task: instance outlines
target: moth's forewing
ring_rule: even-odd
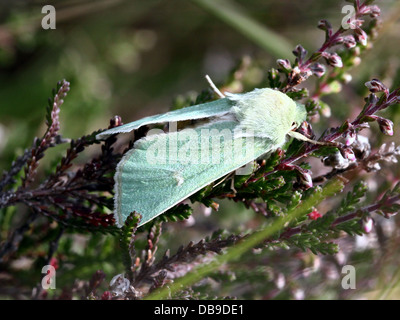
[[[115,176],[115,217],[118,225],[121,226],[132,211],[136,211],[142,215],[140,226],[153,219],[175,205],[209,184],[264,154],[275,147],[267,139],[251,138],[247,137],[234,139],[234,129],[238,122],[225,122],[213,123],[194,129],[186,129],[178,132],[158,135],[140,140],[123,158],[118,166]]]

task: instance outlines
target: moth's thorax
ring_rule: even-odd
[[[269,88],[263,89],[256,89],[251,92],[243,94],[230,94],[226,96],[234,103],[232,111],[239,122],[239,128],[244,132],[248,131],[253,132],[254,136],[262,138],[267,138],[276,143],[282,143],[286,135],[291,129],[293,122],[296,122],[296,104],[293,100],[283,93]]]

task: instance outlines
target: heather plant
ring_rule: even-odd
[[[37,271],[44,265],[65,266],[67,271],[69,261],[75,261],[76,267],[67,284],[56,291],[45,290],[38,280],[31,293],[18,291],[10,296],[40,299],[50,298],[113,299],[154,299],[309,298],[318,297],[318,289],[323,283],[326,293],[340,291],[339,297],[349,297],[349,291],[338,289],[341,285],[337,277],[352,255],[357,255],[354,242],[357,236],[376,235],[382,250],[366,252],[371,262],[360,269],[384,270],[389,268],[394,277],[377,281],[358,281],[357,286],[361,293],[379,287],[384,298],[400,279],[394,266],[399,257],[392,257],[388,266],[383,265],[398,242],[394,231],[392,240],[384,232],[385,221],[393,219],[400,208],[400,183],[395,169],[400,149],[394,141],[386,143],[368,133],[393,137],[395,128],[393,111],[400,102],[400,88],[392,88],[374,77],[365,83],[365,90],[356,91],[350,85],[352,68],[363,63],[362,57],[378,36],[380,24],[380,8],[372,1],[348,1],[354,6],[354,15],[335,29],[327,20],[319,20],[318,27],[326,36],[319,48],[310,53],[299,44],[293,49],[293,57],[282,57],[255,86],[275,88],[305,106],[309,117],[298,130],[301,134],[320,143],[293,140],[291,144],[276,150],[266,159],[257,161],[255,169],[251,174],[231,176],[206,187],[150,222],[140,227],[140,212],[132,212],[122,228],[116,227],[113,215],[114,175],[117,164],[135,142],[146,135],[148,127],[141,128],[128,136],[114,135],[100,141],[96,137],[106,127],[74,140],[61,135],[62,125],[59,114],[68,103],[68,94],[75,89],[67,80],[60,81],[54,89],[46,110],[46,130],[42,137],[36,137],[31,146],[15,159],[0,179],[0,223],[1,227],[0,266],[11,282],[28,274],[13,269],[12,264],[25,255],[35,258],[33,269]],[[230,92],[240,92],[247,88],[246,77],[257,65],[246,56],[218,87]],[[243,208],[248,209],[241,227],[208,224],[208,218],[227,206],[232,217]],[[178,108],[214,100],[218,97],[210,88],[196,95],[179,96],[172,107]],[[335,97],[354,95],[347,107],[353,110],[354,117],[344,120],[335,115]],[[93,275],[79,269],[80,261],[97,255],[105,258],[103,263]],[[48,164],[44,177],[38,175],[38,168],[51,149],[61,150],[62,156]],[[182,228],[199,229],[199,234],[186,244],[175,239]],[[84,254],[80,256],[72,249],[73,238],[80,235],[88,238]],[[117,115],[109,121],[108,129],[120,126],[126,120]],[[218,11],[210,2],[198,0],[202,5]],[[380,174],[384,169],[395,172],[384,176]],[[84,164],[77,162],[79,155],[84,155]],[[29,209],[20,213],[22,207]]]

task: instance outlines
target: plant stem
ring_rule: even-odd
[[[196,4],[207,10],[240,32],[268,52],[276,57],[287,56],[290,54],[292,46],[285,38],[249,17],[244,13],[245,9],[237,9],[233,2],[226,0],[191,0]]]
[[[219,256],[211,263],[202,265],[183,277],[175,280],[175,282],[169,287],[164,287],[149,294],[145,299],[152,300],[166,299],[170,295],[172,296],[179,291],[197,282],[202,279],[207,275],[218,269],[222,264],[227,263],[233,260],[238,259],[246,252],[273,235],[284,227],[288,223],[294,219],[303,215],[311,208],[315,206],[326,198],[336,193],[342,189],[343,185],[340,181],[336,179],[329,182],[322,190],[321,194],[316,193],[312,195],[307,199],[298,207],[288,212],[287,215],[279,217],[270,225],[259,231],[255,232],[239,243],[235,246],[227,250],[225,254]]]

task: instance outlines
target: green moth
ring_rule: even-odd
[[[136,211],[142,215],[141,226],[187,198],[204,187],[284,145],[290,136],[304,140],[299,133],[293,132],[306,118],[306,111],[303,105],[297,104],[285,94],[269,88],[257,89],[247,93],[240,94],[222,93],[212,84],[215,91],[222,97],[218,100],[188,107],[158,115],[147,117],[97,134],[99,139],[115,134],[129,132],[142,126],[170,122],[169,133],[156,129],[150,130],[147,136],[137,141],[132,149],[125,154],[116,168],[115,179],[115,202],[114,214],[117,224],[120,228],[131,212]],[[200,120],[197,126],[176,131],[172,130],[178,121]]]

